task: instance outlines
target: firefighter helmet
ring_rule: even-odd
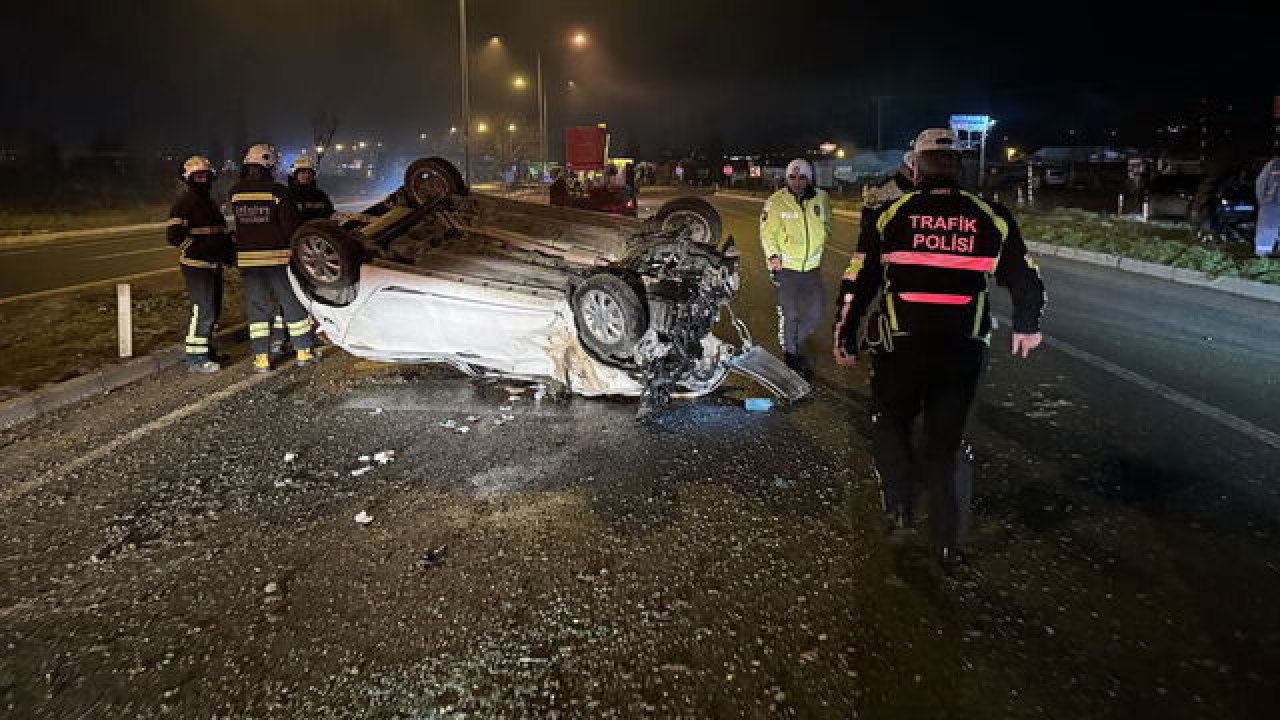
[[[184,181],[189,180],[192,174],[201,171],[210,173],[212,175],[214,171],[211,162],[205,157],[196,155],[189,158],[183,163],[182,170],[182,177]]]
[[[248,149],[244,158],[243,162],[246,166],[252,164],[261,166],[268,169],[274,168],[278,161],[278,154],[274,147],[268,144],[255,144]]]
[[[300,171],[304,170],[308,170],[315,173],[316,169],[315,162],[306,156],[300,156],[291,163],[290,173],[295,174]]]

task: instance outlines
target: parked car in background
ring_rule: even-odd
[[[1198,190],[1203,183],[1206,176],[1202,174],[1172,174],[1170,175],[1158,175],[1151,180],[1147,189],[1147,199],[1149,203],[1149,216],[1153,219],[1188,221],[1191,217],[1192,205]]]

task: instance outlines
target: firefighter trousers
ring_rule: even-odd
[[[269,354],[273,321],[278,307],[283,318],[291,342],[295,350],[311,349],[314,345],[311,320],[306,310],[296,297],[289,281],[286,265],[241,268],[249,325],[250,342],[254,354]]]
[[[876,352],[872,357],[871,391],[873,455],[885,510],[889,513],[903,512],[911,518],[916,482],[922,482],[929,496],[929,532],[936,547],[961,547],[969,526],[972,474],[969,451],[962,438],[987,360],[987,344],[972,338],[936,338],[901,336],[894,338],[893,352]],[[912,442],[917,418],[920,422],[919,442]]]
[[[212,336],[221,311],[223,288],[223,279],[221,267],[201,268],[181,265],[180,269],[191,301],[190,317],[184,342],[188,362],[196,364],[213,358]]]

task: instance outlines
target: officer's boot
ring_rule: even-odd
[[[270,357],[268,354],[255,354],[253,360],[253,370],[257,373],[265,373],[270,372],[271,368]]]

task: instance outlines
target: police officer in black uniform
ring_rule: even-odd
[[[960,160],[954,132],[940,128],[924,130],[916,140],[913,158],[919,187],[882,208],[860,237],[858,250],[864,261],[853,279],[842,282],[835,326],[833,351],[839,364],[852,366],[860,349],[871,350],[873,453],[891,537],[911,531],[913,482],[921,479],[930,493],[930,530],[938,559],[946,566],[960,561],[968,522],[971,470],[962,437],[985,365],[992,324],[987,301],[989,275],[1010,290],[1014,304],[1012,353],[1025,357],[1041,343],[1040,322],[1045,293],[1038,270],[1030,258],[1013,216],[1004,208],[958,188]],[[918,416],[923,421],[919,447],[912,446],[912,428]]]
[[[303,366],[315,361],[311,320],[306,310],[296,297],[289,282],[287,267],[290,260],[290,238],[303,220],[288,189],[273,180],[272,171],[278,161],[278,154],[271,145],[260,144],[250,147],[244,159],[241,180],[230,190],[230,204],[236,223],[237,261],[244,283],[250,340],[254,355],[254,371],[267,372],[271,369],[269,352],[271,323],[277,306],[281,309],[291,341],[296,351],[296,365]]]
[[[213,373],[221,369],[211,346],[212,337],[221,309],[223,282],[222,267],[234,263],[234,245],[221,210],[210,194],[215,174],[210,161],[203,156],[194,156],[183,162],[182,176],[188,188],[171,208],[165,236],[169,244],[180,249],[179,264],[192,304],[191,312],[184,344],[189,368],[192,372]]]

